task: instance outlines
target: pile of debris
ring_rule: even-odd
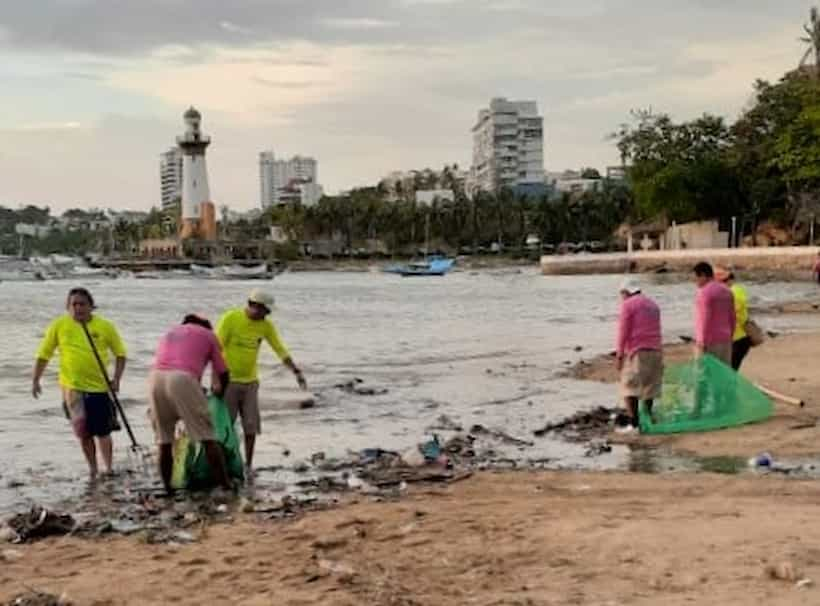
[[[297,487],[307,492],[338,493],[355,490],[365,494],[380,496],[391,496],[397,489],[401,492],[409,483],[430,482],[452,483],[470,476],[473,469],[487,469],[496,467],[499,462],[507,462],[491,446],[501,444],[521,450],[534,446],[533,442],[510,435],[503,431],[475,424],[465,433],[463,425],[442,414],[428,429],[433,434],[431,438],[401,452],[379,448],[366,448],[341,458],[329,458],[322,452],[313,454],[309,460],[297,462],[292,468],[293,472],[312,476],[296,482]],[[492,444],[479,452],[476,443],[479,439]],[[445,440],[432,430],[452,432],[452,436]]]
[[[618,415],[622,414],[617,410],[604,407],[599,407],[590,411],[580,412],[570,416],[560,421],[548,424],[542,428],[533,432],[535,436],[540,437],[553,433],[560,435],[565,440],[576,443],[593,441],[604,438],[611,432],[612,428],[618,421]]]
[[[53,512],[39,505],[35,505],[26,513],[16,515],[9,519],[0,533],[7,542],[16,543],[24,543],[51,536],[59,536],[73,533],[77,528],[77,523],[71,515]]]
[[[65,596],[58,596],[48,593],[36,591],[30,591],[11,599],[2,606],[71,606],[72,602]]]

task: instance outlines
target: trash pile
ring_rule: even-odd
[[[0,534],[7,542],[16,543],[24,543],[51,536],[59,536],[71,533],[77,528],[77,523],[71,515],[53,512],[43,507],[35,505],[27,513],[14,515],[0,530]]]
[[[1,606],[71,606],[72,602],[65,596],[58,596],[48,593],[36,591],[30,591],[12,599]]]
[[[396,496],[410,484],[424,482],[453,483],[471,476],[474,470],[509,466],[516,467],[522,462],[514,458],[504,458],[496,448],[502,446],[521,450],[533,446],[533,442],[510,435],[503,431],[476,424],[465,432],[463,425],[442,414],[428,429],[432,437],[400,452],[376,447],[349,452],[341,458],[329,458],[322,452],[315,453],[307,460],[296,462],[289,470],[306,478],[295,481],[295,485],[304,492],[339,493],[354,491],[378,497]],[[452,432],[449,438],[443,440],[437,431]],[[481,441],[483,449],[476,447]]]
[[[548,424],[542,428],[533,432],[535,436],[542,437],[550,433],[557,433],[564,439],[571,442],[588,442],[606,437],[616,422],[620,411],[600,406],[590,411],[579,412],[560,421]]]
[[[27,512],[14,515],[0,525],[0,542],[17,543],[30,543],[47,537],[69,535],[86,538],[96,538],[106,534],[137,535],[147,543],[183,544],[197,542],[208,524],[231,520],[234,511],[233,497],[231,507],[217,496],[201,493],[177,493],[173,499],[147,491],[131,492],[126,486],[125,494],[97,495],[92,499],[63,504],[66,508],[70,506],[72,513],[35,505]]]

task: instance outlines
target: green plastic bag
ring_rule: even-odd
[[[174,464],[171,483],[173,488],[195,490],[207,490],[215,485],[204,449],[201,443],[191,441],[186,434],[174,441]],[[244,469],[237,435],[226,404],[222,399],[211,394],[208,398],[208,407],[217,442],[222,448],[229,477],[240,481],[244,479]]]
[[[710,355],[706,355],[687,363],[668,366],[664,374],[662,398],[654,403],[652,420],[641,404],[640,427],[642,432],[648,434],[665,434],[714,430],[766,420],[773,414],[773,406],[768,397],[742,376],[718,359]]]

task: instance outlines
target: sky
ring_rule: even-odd
[[[544,162],[548,171],[616,164],[619,156],[607,136],[630,118],[630,110],[650,107],[684,120],[708,112],[735,118],[751,101],[755,78],[774,80],[797,65],[805,48],[799,40],[812,0],[326,0],[0,0],[0,201],[1,205],[46,204],[58,212],[76,206],[146,209],[159,204],[159,156],[183,130],[182,114],[192,103],[203,113],[203,128],[213,141],[207,155],[213,202],[241,210],[259,205],[258,152],[272,148],[277,156],[312,155],[319,161],[319,179],[329,193],[374,183],[390,171],[458,164],[467,169],[471,156],[471,132],[478,110],[495,97],[536,100],[545,122]]]

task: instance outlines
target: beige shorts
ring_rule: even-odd
[[[664,368],[662,351],[643,350],[634,353],[625,359],[621,374],[621,393],[624,398],[637,398],[644,401],[658,399],[661,394]]]
[[[704,352],[717,358],[730,367],[732,363],[732,342],[724,343],[712,344],[704,347]]]
[[[229,410],[232,422],[236,421],[238,415],[241,419],[242,428],[245,435],[256,435],[261,433],[261,419],[258,396],[259,386],[258,382],[244,384],[230,382],[225,392],[224,400]]]
[[[208,408],[207,400],[199,382],[187,372],[174,370],[152,370],[149,376],[149,398],[156,436],[158,444],[173,444],[176,422],[181,419],[185,424],[186,432],[193,441],[214,441],[215,436]]]

